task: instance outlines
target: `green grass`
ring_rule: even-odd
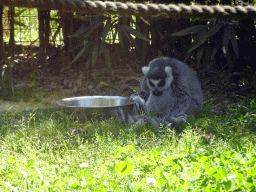
[[[33,110],[10,112],[0,111],[0,191],[139,191],[256,191],[256,158],[255,133],[256,127],[255,104],[252,100],[250,104],[243,103],[232,108],[223,107],[223,111],[218,115],[211,114],[209,105],[205,106],[201,114],[189,117],[188,123],[181,125],[178,132],[162,128],[160,133],[155,132],[151,126],[139,126],[130,130],[131,124],[122,124],[116,123],[112,120],[94,120],[83,123],[73,120],[72,115],[68,116],[60,111]],[[76,134],[70,134],[73,129],[81,130]]]

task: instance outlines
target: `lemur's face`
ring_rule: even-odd
[[[155,96],[161,96],[164,90],[165,84],[166,84],[165,79],[147,79],[148,83],[147,81],[148,86],[152,91]]]
[[[162,73],[158,73],[160,72],[156,70],[153,70],[154,73],[152,73],[152,70],[149,74],[150,68],[151,67],[146,67],[142,68],[143,73],[147,76],[147,84],[149,89],[152,90],[153,95],[156,96],[160,96],[164,93],[162,92],[170,87],[173,80],[172,71],[171,67],[167,66],[163,72]],[[154,75],[157,73],[159,75]]]

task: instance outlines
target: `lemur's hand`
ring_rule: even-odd
[[[140,109],[144,110],[145,99],[144,101],[143,97],[142,99],[139,93],[135,93],[131,95],[130,95],[129,99],[131,103],[134,103],[133,111],[136,113],[138,113],[140,111],[142,110]]]
[[[129,100],[130,98],[130,102],[137,103],[141,105],[144,105],[145,104],[145,100],[141,97],[139,93],[135,93],[131,95],[130,94]]]

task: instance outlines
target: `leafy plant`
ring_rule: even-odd
[[[98,58],[104,53],[105,55],[105,59],[107,66],[110,71],[111,67],[111,63],[109,50],[106,42],[105,42],[110,30],[114,30],[113,39],[113,43],[118,39],[122,47],[124,46],[123,41],[124,36],[127,37],[136,47],[133,37],[130,35],[134,35],[137,39],[138,38],[149,41],[146,37],[145,37],[137,30],[125,24],[120,24],[118,16],[112,16],[107,17],[103,16],[95,15],[91,16],[76,16],[79,18],[89,23],[79,28],[75,33],[70,36],[79,38],[79,42],[74,49],[81,47],[81,49],[73,60],[73,62],[80,58],[84,53],[88,54],[86,65],[86,70],[91,64],[93,68],[96,63]],[[136,23],[131,16],[129,19],[135,26]],[[103,26],[105,22],[105,26]]]
[[[221,49],[225,57],[230,57],[229,45],[230,43],[232,46],[232,48],[237,58],[239,57],[239,53],[238,44],[236,38],[235,29],[239,23],[236,21],[223,21],[213,20],[204,25],[196,25],[182,30],[171,35],[178,36],[182,36],[190,34],[195,35],[194,40],[189,49],[186,55],[185,61],[195,52],[197,57],[197,63],[200,63],[203,55],[205,55],[205,57],[209,56],[209,62],[213,61],[219,49]]]

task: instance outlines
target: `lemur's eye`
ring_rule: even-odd
[[[165,80],[161,80],[158,85],[159,87],[163,87],[165,84]]]
[[[152,83],[149,79],[149,84],[151,87],[155,87],[154,83]]]

